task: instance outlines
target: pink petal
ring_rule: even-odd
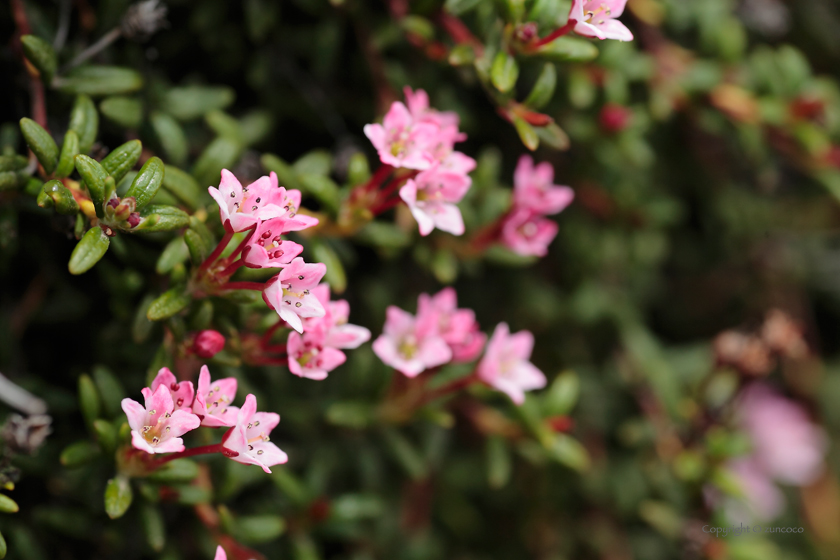
[[[146,408],[139,403],[129,398],[124,398],[121,402],[121,407],[127,417],[130,427],[134,430],[139,432],[144,425],[146,414]]]

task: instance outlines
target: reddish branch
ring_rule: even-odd
[[[31,29],[25,12],[25,8],[22,0],[11,0],[11,7],[17,31],[17,41],[20,54],[30,78],[30,86],[32,98],[32,119],[47,130],[47,119],[45,95],[44,87],[37,70],[25,59],[20,41],[21,36],[31,34]]]

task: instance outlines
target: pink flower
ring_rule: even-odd
[[[227,560],[227,556],[222,546],[217,546],[216,553],[214,560]]]
[[[477,372],[478,377],[489,385],[507,394],[517,405],[521,405],[525,398],[524,392],[544,387],[546,383],[545,375],[529,361],[533,346],[533,335],[527,331],[521,331],[511,336],[507,323],[500,323],[496,328],[489,342],[484,356],[478,365]]]
[[[478,357],[484,347],[486,336],[480,330],[473,311],[468,309],[457,309],[457,296],[455,290],[450,287],[444,289],[435,295],[421,294],[418,303],[418,317],[432,314],[436,316],[437,326],[441,336],[451,349],[453,362],[469,362]]]
[[[753,456],[757,464],[773,479],[785,483],[800,486],[813,482],[824,470],[823,459],[827,451],[827,438],[823,430],[811,422],[803,408],[794,402],[779,395],[764,384],[753,384],[743,392],[738,405],[738,412],[741,424],[754,443]]]
[[[213,330],[202,330],[195,337],[192,349],[196,355],[202,358],[211,358],[223,349],[225,345],[225,338],[220,332]]]
[[[727,516],[732,519],[749,519],[753,517],[765,520],[770,520],[779,516],[783,511],[785,504],[785,499],[783,494],[763,469],[753,460],[747,458],[730,461],[727,466],[730,472],[739,483],[742,494],[741,500],[725,500]],[[747,512],[741,511],[746,506]]]
[[[179,382],[173,373],[167,367],[162,367],[150,385],[151,392],[155,392],[159,386],[163,385],[170,391],[171,397],[175,404],[175,408],[179,408],[190,409],[192,405],[194,396],[194,387],[192,382],[188,381]]]
[[[269,442],[269,433],[276,427],[280,420],[280,415],[273,413],[256,411],[257,404],[254,394],[249,394],[238,413],[236,425],[223,436],[222,445],[224,449],[238,455],[230,457],[239,463],[258,465],[267,473],[272,473],[268,467],[287,462],[288,456],[274,444]]]
[[[121,403],[122,408],[126,415],[131,428],[132,444],[135,448],[151,453],[162,453],[179,452],[185,449],[183,442],[180,436],[189,431],[199,427],[200,421],[198,417],[185,409],[176,409],[169,388],[161,383],[154,392],[148,388],[143,388],[142,393],[145,400],[145,406],[129,398],[123,399]]]
[[[449,362],[452,357],[452,351],[437,331],[436,316],[416,317],[394,306],[389,306],[383,334],[372,344],[373,350],[382,361],[409,377],[414,377],[426,370]]]
[[[264,176],[252,183],[247,187],[242,187],[240,183],[230,171],[223,169],[221,173],[221,180],[219,188],[210,187],[208,191],[219,206],[221,220],[227,232],[238,232],[245,231],[256,225],[259,221],[279,217],[287,214],[286,205],[291,209],[291,202],[295,198],[286,193],[285,189],[278,186],[276,174],[272,172],[268,178]]]
[[[325,345],[325,333],[320,329],[315,331],[302,333],[290,332],[287,342],[287,348],[290,371],[297,376],[321,381],[327,377],[328,373],[346,361],[346,355],[338,349]]]
[[[300,333],[304,332],[301,318],[320,317],[325,314],[325,310],[316,296],[311,294],[311,290],[320,282],[326,272],[326,267],[323,263],[306,264],[301,257],[297,257],[285,268],[279,274],[268,281],[263,292],[263,299],[270,308],[278,312],[279,316]]]
[[[548,246],[557,234],[559,228],[556,223],[543,217],[531,210],[525,209],[519,209],[513,211],[505,220],[502,226],[501,239],[504,245],[520,255],[531,256],[545,256],[548,251]]]
[[[576,22],[574,32],[580,35],[602,39],[613,39],[621,41],[633,41],[633,35],[627,27],[616,19],[623,13],[627,0],[573,0],[569,19]]]
[[[513,196],[514,206],[518,208],[526,208],[543,215],[555,214],[566,208],[573,201],[574,193],[569,187],[553,185],[554,169],[548,162],[543,162],[535,166],[530,156],[524,155],[519,160],[514,175],[514,192]]]
[[[212,383],[208,367],[205,365],[201,367],[198,383],[198,388],[192,410],[201,420],[201,426],[212,427],[231,426],[235,425],[239,408],[230,406],[235,397],[237,386],[237,380],[233,377],[218,379]]]
[[[450,172],[442,172],[435,168],[419,173],[415,179],[409,179],[399,192],[401,198],[408,206],[418,224],[421,235],[428,235],[436,227],[441,230],[457,235],[464,234],[464,224],[460,211],[455,203],[461,200],[472,182],[468,176]]]
[[[383,120],[383,124],[369,124],[364,127],[364,132],[377,150],[382,162],[397,168],[419,169],[420,170],[429,168],[435,159],[431,151],[438,142],[437,138],[439,130],[438,126],[430,122],[416,122],[404,104],[400,102],[394,102]]]
[[[304,320],[304,331],[324,330],[324,345],[335,348],[344,349],[354,349],[370,339],[371,333],[367,328],[348,323],[350,310],[349,305],[345,300],[330,301],[330,290],[328,285],[322,284],[312,289],[311,293],[315,295],[321,303],[325,310],[325,316],[316,318],[309,318]]]
[[[406,86],[403,91],[406,99],[406,104],[411,115],[417,122],[429,122],[441,128],[455,127],[456,131],[459,124],[459,117],[456,112],[446,111],[438,111],[430,107],[428,94],[424,90],[420,89],[413,91],[410,87]],[[461,134],[453,141],[462,141],[466,139],[466,134]]]
[[[303,247],[299,244],[289,240],[282,239],[281,236],[291,231],[297,231],[313,225],[297,218],[310,218],[307,216],[300,216],[294,219],[284,218],[276,218],[264,221],[258,224],[249,242],[242,250],[242,258],[247,266],[253,268],[282,267],[286,266],[303,251]],[[311,218],[317,224],[317,219]]]

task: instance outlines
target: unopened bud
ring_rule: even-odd
[[[211,358],[223,349],[225,344],[225,339],[223,335],[217,331],[213,330],[203,330],[198,333],[195,338],[192,349],[196,355],[202,358]]]
[[[141,219],[139,213],[135,212],[129,215],[126,221],[128,222],[131,228],[135,227],[140,223]]]
[[[604,131],[611,133],[619,132],[625,129],[629,124],[632,114],[628,108],[617,104],[610,103],[605,105],[601,110],[599,118],[600,125]]]

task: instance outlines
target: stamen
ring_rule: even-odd
[[[235,198],[235,196],[236,196],[234,192],[231,192],[230,195],[231,198]]]
[[[184,402],[184,400],[183,398],[179,398],[178,400],[177,398],[177,406],[182,406]]]
[[[143,426],[142,431],[143,433],[147,433],[151,430],[151,426]]]
[[[249,450],[253,450],[254,449],[253,445],[248,444],[250,445],[248,445]]]
[[[260,421],[256,421],[254,424],[255,427],[258,427],[260,425]]]
[[[260,203],[261,201],[261,197],[257,197],[255,201],[256,203]]]
[[[247,428],[248,429],[249,429],[253,428],[253,424],[252,423],[248,423]]]
[[[156,410],[154,409],[152,409],[147,412],[151,415],[155,415],[156,414]]]
[[[300,280],[304,280],[304,276],[303,275],[299,275],[298,278]]]
[[[302,303],[300,302],[296,302],[295,305],[295,307],[300,308],[302,305]]]
[[[270,237],[271,235],[271,230],[267,230],[260,236],[264,239],[266,239]]]
[[[257,453],[257,455],[261,455],[265,452],[262,450],[258,450]]]
[[[157,445],[160,441],[160,439],[158,436],[154,436],[152,439],[152,443],[153,445]]]
[[[253,212],[254,211],[258,209],[258,206],[254,205],[252,208]]]

